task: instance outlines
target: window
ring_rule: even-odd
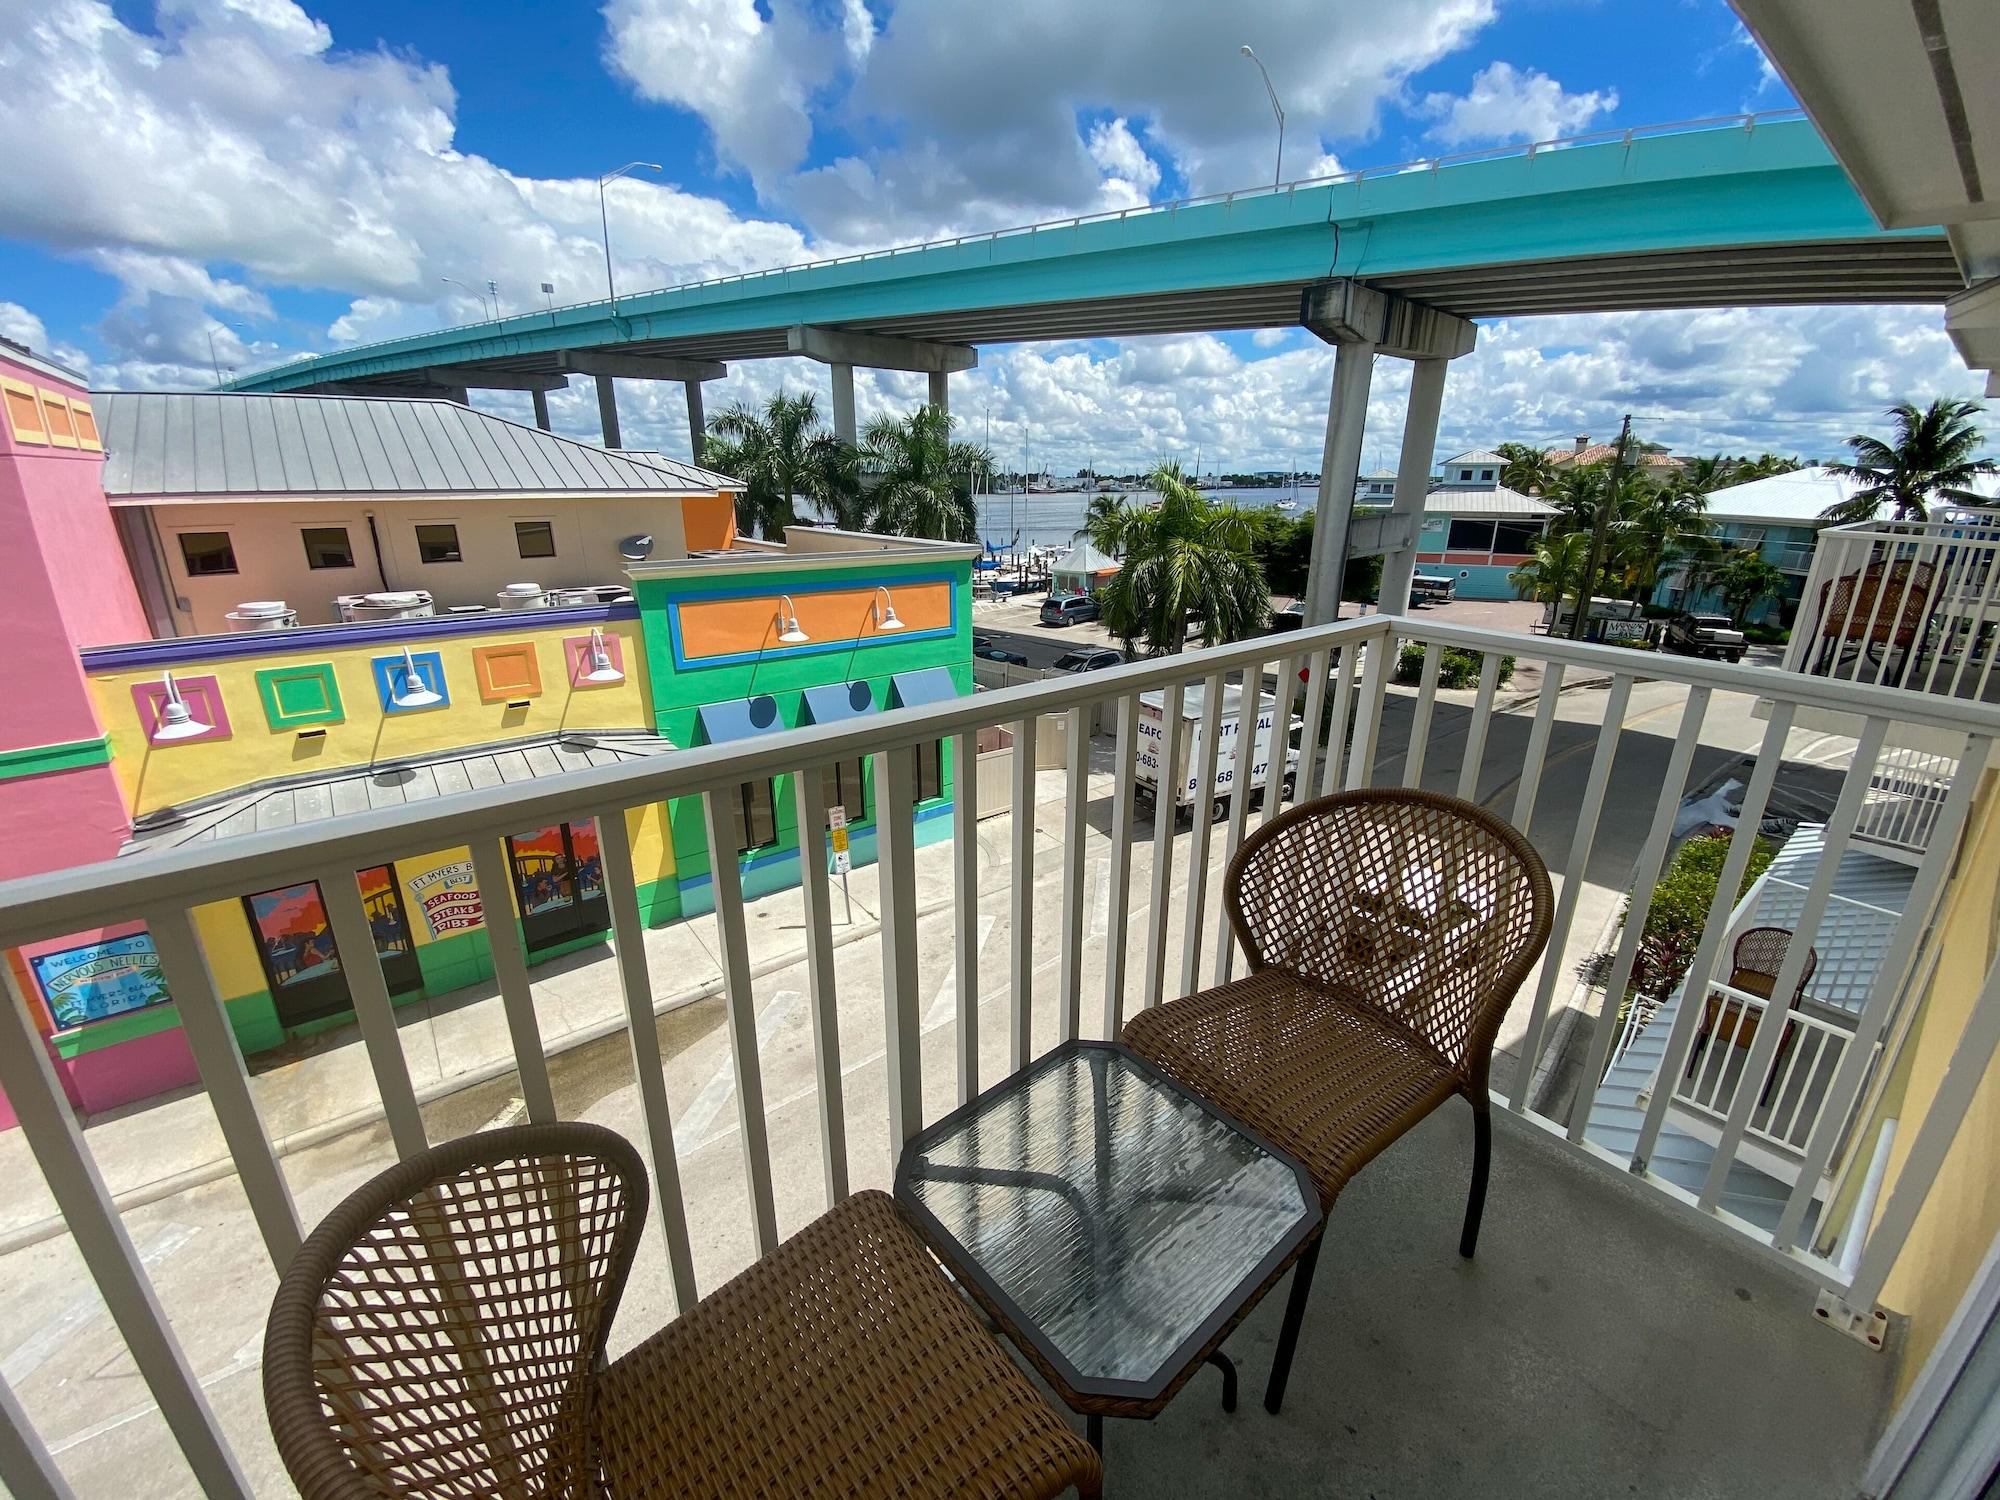
[[[190,577],[235,574],[238,569],[229,535],[223,532],[179,533],[179,541],[187,573]]]
[[[1496,471],[1491,468],[1481,468],[1479,475],[1480,480],[1485,481],[1491,481],[1495,479],[1496,475]]]
[[[1496,553],[1521,555],[1531,552],[1534,540],[1542,533],[1544,523],[1537,521],[1501,521],[1496,523],[1493,549]]]
[[[736,835],[738,852],[749,852],[777,842],[775,801],[772,782],[767,778],[759,781],[743,783],[730,794],[729,816]]]
[[[822,791],[827,807],[838,805],[845,809],[850,823],[863,821],[866,816],[866,794],[864,764],[860,757],[821,767]]]
[[[1494,522],[1489,520],[1454,518],[1450,523],[1447,541],[1447,551],[1491,552],[1494,535]]]
[[[516,521],[514,525],[519,556],[524,559],[556,557],[556,548],[551,521]]]
[[[339,527],[303,528],[301,533],[309,567],[315,570],[349,568],[354,567],[354,557],[346,529]]]
[[[425,564],[462,561],[456,526],[451,524],[419,524],[415,529],[420,561]]]
[[[943,796],[942,759],[942,742],[930,742],[914,747],[916,774],[916,798],[920,802]]]

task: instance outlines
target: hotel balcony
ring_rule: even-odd
[[[0,1080],[22,1128],[0,1138],[11,1203],[0,1229],[0,1477],[17,1496],[290,1494],[266,1425],[257,1369],[273,1287],[306,1232],[357,1183],[425,1146],[513,1120],[590,1119],[627,1135],[650,1161],[655,1202],[611,1339],[615,1357],[854,1189],[889,1185],[901,1141],[1066,1038],[1116,1036],[1125,1018],[1240,968],[1219,899],[1227,858],[1284,801],[1285,760],[1215,817],[1141,806],[1136,769],[1142,694],[1298,683],[1297,793],[1413,785],[1467,796],[1528,832],[1556,882],[1553,937],[1499,1033],[1493,1179],[1476,1260],[1454,1253],[1472,1133],[1468,1112],[1450,1103],[1367,1166],[1334,1205],[1283,1415],[1258,1403],[1283,1307],[1273,1296],[1229,1339],[1247,1398],[1226,1414],[1203,1373],[1154,1421],[1107,1424],[1107,1494],[1816,1495],[1859,1492],[1875,1445],[1973,1278],[1939,1243],[1967,1231],[1954,1186],[1991,1163],[1968,1120],[2000,1025],[2000,969],[1953,989],[1943,936],[1976,905],[1995,826],[1985,770],[2000,714],[1976,693],[1710,663],[1378,615],[1159,661],[335,817],[301,830],[251,832],[0,887],[0,949],[144,919],[202,1078],[186,1095],[83,1120],[69,1106],[8,969]],[[509,833],[589,818],[599,829],[612,944],[530,971],[516,945],[495,943],[495,980],[446,1002],[393,1008],[353,872],[464,845],[487,877]],[[770,777],[810,829],[826,825],[818,768],[869,756],[877,861],[841,882],[807,858],[802,888],[747,900],[732,860],[713,869],[714,911],[667,928],[642,925],[624,812],[671,799],[701,799],[715,845],[734,789]],[[353,1007],[353,1023],[276,1066],[246,1066],[223,1012],[192,907],[318,880]],[[1734,838],[1677,994],[1714,996],[1710,1008],[1676,1003],[1621,1017],[1645,932],[1620,909],[1644,910],[1680,842],[1717,821],[1764,832],[1790,851],[1741,902],[1753,841]],[[1754,920],[1828,938],[1856,902],[1869,907],[1870,955],[1786,1010],[1731,983],[1729,943]],[[1951,768],[1891,860],[1868,842],[1887,750],[1921,736]],[[947,839],[920,837],[916,747],[946,741],[958,771]],[[1856,858],[1893,865],[1900,902],[1852,884]],[[1631,1083],[1611,1129],[1597,1081]],[[1417,682],[1393,682],[1407,646],[1425,648]],[[336,1122],[325,1103],[335,1092],[367,1107]],[[1214,786],[1214,733],[1195,783]]]

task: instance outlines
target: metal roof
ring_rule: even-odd
[[[662,455],[629,456],[530,427],[451,401],[423,398],[194,393],[106,392],[93,395],[107,457],[102,483],[108,496],[142,498],[245,495],[460,494],[635,493],[710,494],[742,487],[736,480]]]
[[[1819,961],[1807,986],[1808,997],[1821,1006],[1858,1016],[1866,1002],[1890,940],[1906,906],[1916,873],[1913,867],[1850,848],[1842,858],[1831,885],[1832,897],[1812,940]],[[1805,823],[1796,829],[1771,863],[1749,913],[1736,921],[1733,931],[1760,925],[1794,930],[1824,852],[1825,826]]]
[[[1455,465],[1479,464],[1490,465],[1504,465],[1507,461],[1502,454],[1489,450],[1472,450],[1445,459],[1444,464]]]
[[[1426,498],[1424,508],[1426,514],[1445,514],[1457,517],[1535,519],[1551,517],[1559,513],[1557,507],[1502,486],[1487,485],[1474,487],[1444,486],[1430,491]]]
[[[449,794],[477,791],[673,751],[667,740],[647,733],[615,731],[530,740],[387,765],[353,768],[340,775],[261,784],[205,801],[194,808],[177,808],[143,818],[122,853],[133,854],[254,832],[297,826],[384,807],[399,806]]]

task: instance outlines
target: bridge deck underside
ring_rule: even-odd
[[[1943,236],[1909,236],[1502,263],[1359,278],[1385,289],[1472,319],[1614,311],[1742,306],[1939,303],[1964,287],[1963,277]],[[958,309],[834,325],[907,338],[979,345],[1253,329],[1297,324],[1305,278],[1254,285]],[[604,344],[580,336],[576,348],[614,348],[624,356],[727,361],[779,357],[788,353],[784,325]],[[476,386],[479,371],[546,375],[563,371],[561,350],[541,350],[444,366]],[[414,370],[342,382],[386,391],[425,385],[426,373]]]

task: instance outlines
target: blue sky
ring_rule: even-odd
[[[44,0],[0,10],[0,54],[40,87],[0,90],[0,125],[24,166],[0,184],[0,332],[53,350],[105,386],[205,386],[212,363],[250,369],[297,353],[472,318],[474,299],[446,282],[499,283],[503,306],[524,306],[547,278],[565,301],[602,293],[594,176],[635,157],[666,168],[613,192],[620,286],[658,285],[845,250],[1245,185],[1269,174],[1274,130],[1260,80],[1235,45],[1255,44],[1288,108],[1287,176],[1791,103],[1721,0],[1372,0],[1365,6],[1286,0],[1228,9],[1199,0],[1014,0],[1000,7],[923,0],[602,0],[602,4],[383,0]],[[1972,391],[1929,310],[1786,310],[1494,323],[1454,373],[1445,416],[1446,444],[1561,438],[1614,425],[1624,395],[1672,378],[1679,402],[1653,435],[1677,445],[1826,453],[1894,397]],[[987,350],[954,399],[1008,453],[1025,440],[1054,465],[1204,454],[1237,465],[1279,465],[1319,440],[1328,356],[1313,340],[1267,334]],[[627,441],[686,449],[677,391],[627,386]],[[738,367],[717,403],[824,384],[823,370],[777,360]],[[1370,448],[1394,449],[1401,373],[1383,366]],[[885,375],[863,382],[863,407],[891,410],[918,398],[913,382]],[[595,436],[582,390],[555,401],[558,424]],[[519,400],[477,398],[511,415]]]

